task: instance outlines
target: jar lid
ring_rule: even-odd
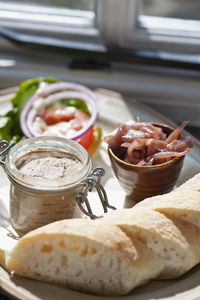
[[[39,137],[35,137],[23,140],[14,146],[9,152],[6,158],[5,164],[5,168],[10,179],[19,184],[23,186],[37,190],[58,190],[69,188],[83,180],[89,173],[91,169],[92,165],[91,160],[87,152],[81,145],[74,141],[68,139],[57,137],[47,137],[41,136]],[[73,169],[69,171],[69,173],[66,172],[65,176],[60,178],[56,178],[36,177],[24,174],[17,165],[17,161],[25,156],[28,158],[30,154],[30,158],[35,151],[40,159],[40,153],[44,153],[44,151],[48,153],[56,152],[61,153],[66,153],[75,157],[82,163],[78,167]]]

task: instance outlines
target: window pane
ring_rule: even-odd
[[[28,0],[11,0],[13,1],[8,0],[6,1],[0,1],[0,20],[1,26],[10,26],[11,21],[14,27],[21,26],[18,24],[32,24],[56,26],[64,26],[62,30],[65,30],[66,26],[71,26],[76,27],[81,29],[86,28],[94,28],[96,25],[96,0],[32,0],[26,1]]]
[[[188,20],[200,20],[200,1],[198,0],[164,0],[143,0],[143,4],[141,8],[141,13],[142,15],[153,16],[163,17],[174,18],[178,18]]]
[[[6,0],[6,4],[7,3],[13,4],[17,5],[15,4],[37,5],[55,7],[66,8],[71,9],[86,10],[90,11],[94,11],[96,6],[96,0],[20,0],[22,1],[16,0]],[[5,3],[4,1],[1,2],[3,2]]]

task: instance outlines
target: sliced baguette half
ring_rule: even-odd
[[[118,227],[112,224],[105,224],[85,219],[73,219],[55,222],[35,230],[27,234],[19,240],[18,244],[11,251],[6,254],[6,267],[20,275],[59,284],[69,288],[85,292],[101,295],[122,295],[127,293],[135,287],[144,283],[150,279],[157,277],[164,267],[161,260],[149,250],[137,241],[135,246],[131,239]]]
[[[192,224],[200,229],[200,192],[193,190],[178,189],[173,192],[161,196],[157,196],[145,199],[145,200],[137,204],[135,207],[150,209],[160,212],[168,216],[174,217]]]
[[[175,189],[174,191],[179,190],[185,190],[200,191],[200,173],[199,173],[195,175],[184,183]]]
[[[166,217],[164,214],[148,209],[137,207],[139,208],[133,207],[135,208],[115,211],[104,215],[103,220],[116,225],[124,231],[133,241],[136,239],[142,242],[158,256],[162,261],[164,265],[164,268],[160,275],[160,278],[174,278],[180,276],[193,267],[197,260],[196,254],[190,251],[191,247],[187,240],[182,233],[182,232],[174,223],[171,219]]]

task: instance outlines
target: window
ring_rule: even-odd
[[[177,51],[195,53],[199,53],[200,39],[200,4],[198,0],[162,0],[75,0],[48,0],[12,1],[8,0],[6,1],[0,1],[0,27],[6,28],[20,33],[31,34],[36,34],[40,37],[50,37],[67,41],[76,41],[77,44],[82,41],[91,45],[91,43],[100,45],[113,46],[117,49],[118,48]],[[43,39],[44,43],[48,41]]]
[[[185,0],[181,1],[177,0],[167,0],[163,1],[157,0],[137,0],[135,1],[130,1],[126,9],[127,19],[124,30],[124,38],[121,39],[124,46],[146,49],[163,50],[191,53],[199,53],[200,39],[200,4],[198,0],[191,0],[189,1]]]
[[[13,1],[8,0],[6,1],[0,1],[0,26],[9,30],[13,30],[18,33],[29,34],[33,35],[36,34],[40,36],[47,36],[66,39],[66,37],[74,39],[74,37],[93,39],[97,37],[97,16],[96,12],[97,0],[91,0],[51,0]]]
[[[155,0],[143,0],[143,2],[140,9],[140,13],[141,15],[152,16],[177,19],[190,20],[195,20],[199,21],[200,19],[200,4],[199,0],[189,0],[191,1],[185,0],[169,0],[165,1]]]

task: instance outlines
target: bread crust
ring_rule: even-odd
[[[63,285],[68,288],[99,295],[106,295],[113,296],[126,294],[134,288],[154,278],[175,278],[185,273],[200,262],[200,174],[198,174],[175,190],[167,194],[146,199],[130,209],[124,209],[107,213],[100,219],[95,220],[81,219],[64,220],[52,223],[35,230],[22,237],[14,248],[6,254],[6,267],[19,275]]]
[[[48,281],[62,285],[69,288],[100,295],[121,295],[125,294],[135,287],[144,283],[151,278],[155,278],[163,268],[162,262],[150,251],[138,242],[134,244],[130,238],[121,230],[117,226],[106,223],[101,223],[84,219],[67,220],[59,221],[35,230],[22,237],[17,246],[7,255],[6,260],[7,267],[11,270],[14,270],[17,274],[35,279]],[[48,269],[48,261],[50,264],[52,255],[53,258],[60,257],[60,261],[67,261],[67,265],[65,265],[65,271],[62,270],[63,265],[59,266],[59,272],[56,268],[56,260]],[[151,271],[154,266],[154,272]],[[83,274],[87,271],[86,275]]]

